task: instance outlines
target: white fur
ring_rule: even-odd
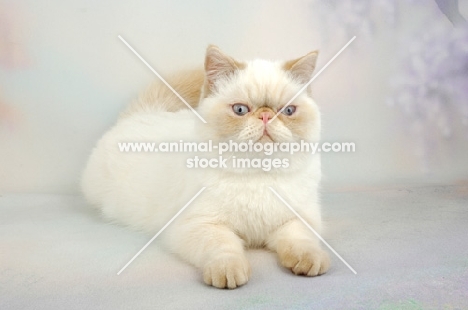
[[[291,252],[309,253],[311,257],[320,252],[316,238],[296,219],[294,215],[267,187],[271,186],[319,232],[321,224],[318,194],[320,176],[320,157],[307,154],[288,155],[294,165],[288,170],[274,170],[267,172],[260,170],[237,171],[217,169],[187,169],[184,161],[195,154],[167,153],[120,153],[117,146],[117,142],[164,141],[197,141],[210,139],[213,128],[200,122],[189,109],[174,113],[164,112],[137,112],[121,120],[99,141],[90,158],[82,179],[83,192],[89,201],[99,209],[106,218],[148,232],[156,232],[205,185],[206,190],[178,217],[160,237],[171,250],[204,271],[205,282],[218,287],[235,287],[243,284],[248,280],[250,268],[243,251],[244,246],[253,247],[265,246],[281,255],[278,245],[279,240],[309,240],[308,245],[301,248],[287,245]],[[262,61],[250,62],[245,71],[230,80],[221,81],[218,86],[221,92],[201,101],[199,112],[207,117],[212,106],[227,98],[263,100],[267,89],[273,89],[277,93],[269,94],[284,103],[301,87],[279,68],[279,64]],[[309,141],[318,141],[320,123],[311,126]],[[306,104],[316,105],[305,93],[298,98]],[[278,119],[276,124],[278,132],[285,132],[285,128]],[[289,134],[289,141],[299,139]],[[322,266],[326,259],[322,252]],[[261,123],[252,125],[257,130]],[[237,136],[238,141],[245,140]]]

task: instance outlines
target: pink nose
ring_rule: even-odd
[[[261,116],[260,118],[262,119],[264,124],[265,124],[269,121],[270,117],[270,113],[266,112],[262,112],[260,116]]]

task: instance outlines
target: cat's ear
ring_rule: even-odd
[[[299,82],[304,84],[310,81],[313,72],[315,68],[318,55],[318,51],[313,51],[300,58],[288,61],[283,65],[284,70],[290,72],[293,77]]]
[[[205,63],[206,81],[210,89],[217,80],[221,78],[226,77],[232,74],[237,70],[245,68],[245,64],[235,60],[231,57],[223,53],[217,46],[213,45],[209,45],[206,52]]]

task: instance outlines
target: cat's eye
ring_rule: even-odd
[[[234,104],[232,107],[234,113],[240,116],[242,116],[248,113],[250,110],[247,105],[241,104]]]
[[[288,116],[289,116],[295,113],[296,109],[296,108],[297,107],[289,105],[291,106],[287,106],[282,112],[284,114]]]

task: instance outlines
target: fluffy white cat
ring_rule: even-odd
[[[310,53],[298,59],[285,62],[273,62],[262,60],[240,62],[226,55],[215,46],[208,46],[204,70],[187,71],[174,76],[169,82],[198,112],[208,123],[202,123],[163,83],[156,83],[123,113],[115,126],[102,137],[93,151],[82,178],[82,189],[88,201],[97,207],[107,219],[150,232],[158,231],[203,187],[207,187],[168,228],[161,236],[169,249],[202,270],[206,284],[221,288],[235,288],[246,283],[250,276],[250,267],[244,251],[249,247],[264,247],[277,253],[281,264],[299,275],[315,276],[325,273],[329,267],[329,255],[322,250],[316,237],[268,188],[274,188],[319,233],[321,224],[318,189],[321,176],[319,156],[306,153],[286,154],[273,153],[270,158],[288,158],[289,166],[266,171],[252,168],[188,169],[185,160],[195,155],[184,153],[121,153],[118,147],[118,142],[155,142],[202,141],[225,142],[231,140],[237,142],[296,142],[301,140],[318,142],[320,134],[320,114],[308,91],[302,92],[272,123],[268,122],[309,80],[315,67],[317,52]],[[229,152],[224,157],[267,158],[265,154]],[[216,156],[216,154],[196,154],[202,157]]]

